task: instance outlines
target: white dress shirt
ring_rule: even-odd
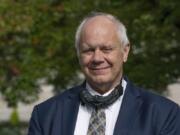
[[[119,97],[116,101],[107,108],[105,109],[106,119],[106,128],[105,135],[113,135],[114,130],[117,119],[120,109],[124,95],[127,83],[125,80],[122,80],[123,94],[123,95]],[[88,128],[89,124],[90,116],[91,118],[92,109],[82,105],[83,104],[80,104],[78,114],[75,128],[74,135],[86,135],[87,133]],[[86,87],[89,92],[93,95],[101,95],[95,91],[91,88],[89,84],[86,84]],[[113,89],[102,95],[100,96],[105,96],[109,95],[112,91]]]

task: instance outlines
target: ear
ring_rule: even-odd
[[[126,45],[124,48],[123,57],[123,62],[125,63],[127,61],[129,52],[130,50],[130,45]]]

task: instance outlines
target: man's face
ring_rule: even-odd
[[[112,88],[119,83],[120,79],[122,76],[122,68],[124,60],[126,60],[128,55],[129,49],[129,47],[123,48],[122,47],[118,38],[117,31],[117,26],[105,17],[100,16],[90,19],[84,26],[80,42],[79,51],[79,59],[82,70],[85,75],[86,79],[91,86],[95,89],[105,89],[99,91],[106,91],[106,86],[110,89]]]

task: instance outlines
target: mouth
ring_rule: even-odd
[[[107,67],[95,67],[89,68],[92,70],[102,70],[110,68],[109,66]]]
[[[108,72],[110,68],[109,66],[107,67],[97,67],[89,68],[91,73],[94,75],[106,75]]]

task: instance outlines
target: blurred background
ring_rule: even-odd
[[[85,15],[92,11],[105,12],[110,13],[116,16],[125,24],[131,44],[131,50],[129,59],[125,66],[125,74],[137,85],[167,97],[179,104],[180,104],[180,15],[180,0],[93,0],[6,0],[0,0],[0,135],[27,135],[28,122],[34,105],[39,103],[54,95],[62,92],[67,88],[79,83],[84,79],[79,67],[74,44],[74,37],[77,26]]]

